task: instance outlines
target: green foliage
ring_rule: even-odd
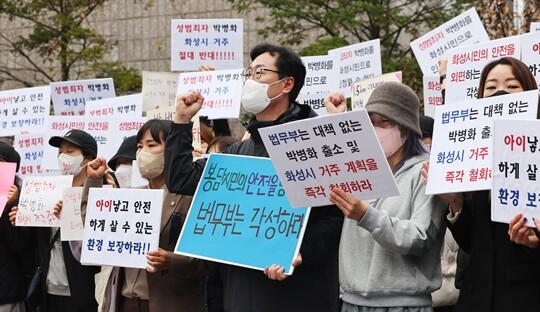
[[[340,37],[332,37],[330,38],[322,38],[309,45],[301,50],[300,49],[299,55],[304,56],[311,56],[326,55],[328,51],[334,49],[349,45],[349,43],[344,39]]]
[[[0,77],[7,81],[15,81],[27,86],[45,84],[54,81],[62,81],[89,78],[95,66],[100,63],[117,44],[116,40],[108,40],[89,26],[86,20],[91,13],[105,4],[108,0],[0,0],[0,15],[30,27],[32,31],[27,35],[15,37],[5,32],[0,33],[0,44],[11,51],[16,58],[22,60],[17,67],[10,68],[4,65],[0,69]],[[119,61],[101,64],[113,67],[107,68],[111,72],[121,72],[126,70]],[[121,81],[115,81],[115,84],[130,85]],[[129,75],[121,75],[127,77],[131,79]]]
[[[134,93],[141,92],[142,88],[142,77],[137,69],[131,68],[127,68],[119,62],[102,62],[94,68],[96,78],[113,78],[116,93],[118,96],[123,95]]]

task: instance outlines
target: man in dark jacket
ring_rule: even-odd
[[[223,281],[224,311],[337,311],[339,293],[337,255],[343,219],[343,215],[334,205],[312,209],[300,251],[300,255],[293,264],[296,268],[293,275],[286,277],[280,267],[272,267],[264,272],[230,265],[222,265],[220,271]],[[252,137],[228,147],[224,152],[230,154],[269,157],[259,133],[260,128],[313,117],[317,115],[309,106],[299,104],[295,101],[304,83],[306,71],[299,56],[287,48],[268,44],[262,44],[255,47],[250,54],[253,63],[243,72],[246,80],[242,94],[242,104],[246,110],[255,115],[246,128]],[[201,109],[204,99],[197,91],[178,96],[174,123],[166,143],[165,160],[166,183],[171,192],[193,195],[207,160],[201,159],[194,163],[192,156],[192,130],[191,118]]]

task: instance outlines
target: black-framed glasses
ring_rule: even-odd
[[[257,80],[261,78],[265,71],[273,72],[279,74],[280,74],[280,72],[276,70],[269,69],[260,67],[257,67],[253,69],[249,68],[242,71],[242,75],[245,82],[247,80],[252,76]]]

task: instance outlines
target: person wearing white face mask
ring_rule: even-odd
[[[116,179],[117,185],[121,188],[128,188],[132,186],[132,163],[136,158],[137,144],[137,140],[136,135],[134,135],[124,139],[117,152],[107,163],[108,167],[114,171],[113,177]]]
[[[367,201],[360,200],[340,189],[334,189],[331,194],[331,199],[342,211],[346,217],[343,227],[339,256],[340,268],[340,284],[344,291],[342,312],[386,311],[390,312],[407,311],[427,312],[432,310],[432,300],[430,294],[441,286],[440,252],[445,230],[444,218],[446,203],[436,196],[426,195],[424,183],[419,175],[424,160],[428,159],[428,154],[421,140],[421,131],[419,125],[419,99],[412,89],[400,83],[386,82],[375,88],[365,107],[393,173],[401,195]],[[333,94],[325,102],[326,106],[344,107],[344,97]]]
[[[209,307],[211,311],[336,311],[338,307],[339,291],[337,261],[337,255],[343,220],[343,215],[335,205],[323,206],[311,210],[299,255],[293,262],[295,269],[291,276],[283,275],[283,268],[269,263],[264,272],[231,265],[219,264],[223,284],[223,306]],[[252,63],[243,73],[246,81],[241,98],[242,105],[248,111],[255,114],[246,127],[251,137],[226,147],[223,153],[263,157],[269,157],[259,133],[260,128],[306,119],[317,116],[310,106],[297,103],[296,99],[304,83],[306,70],[301,58],[288,48],[269,44],[260,44],[252,49],[250,53]],[[167,186],[172,192],[189,195],[193,195],[206,164],[206,158],[193,162],[192,151],[192,127],[191,118],[201,109],[204,99],[200,92],[190,92],[177,96],[175,116],[171,131],[166,141],[165,160],[165,178]]]
[[[191,203],[192,197],[170,193],[165,185],[164,176],[164,153],[165,138],[170,129],[171,121],[159,120],[149,120],[139,130],[136,137],[136,158],[141,176],[148,180],[148,185],[141,188],[158,189],[165,189],[162,213],[159,248],[148,253],[147,258],[148,269],[142,269],[114,267],[108,278],[101,310],[110,312],[121,311],[153,312],[182,311],[204,312],[203,289],[203,279],[213,266],[210,262],[174,254],[173,251]],[[101,187],[103,183],[103,176],[107,171],[106,161],[101,157],[89,163],[86,170],[88,177],[84,186],[81,213],[84,219],[86,213],[86,206],[89,187]]]

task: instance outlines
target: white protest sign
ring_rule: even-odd
[[[440,82],[440,76],[423,76],[423,83],[424,115],[432,117],[432,119],[435,114],[435,110],[437,106],[443,105],[442,86]]]
[[[171,71],[195,71],[202,65],[211,65],[220,70],[239,68],[243,68],[243,19],[173,19],[171,22]]]
[[[537,85],[540,85],[540,32],[536,32],[532,33],[521,35],[522,52],[521,59],[527,66],[528,64],[529,69],[535,78]]]
[[[40,130],[44,125],[45,116],[49,116],[51,91],[47,85],[43,87],[39,87],[0,91],[0,132],[2,136],[8,136],[20,134],[24,132],[35,132]]]
[[[373,91],[376,87],[385,82],[397,82],[401,83],[402,79],[402,72],[398,71],[381,75],[376,77],[365,79],[353,83],[353,88],[351,100],[351,106],[353,111],[363,108],[367,102]]]
[[[164,189],[114,189],[90,188],[89,193],[81,258],[81,264],[104,265],[138,268],[143,269],[147,267],[146,255],[150,251],[158,249],[161,226],[161,217],[164,193]]]
[[[21,157],[20,168],[19,173],[22,175],[34,175],[43,173],[41,166],[43,156],[44,142],[44,134],[21,134],[15,135],[14,142],[14,147],[17,151]]]
[[[185,73],[181,73],[178,83],[177,95],[192,91],[198,91],[202,93],[205,99],[202,107],[199,113],[202,116],[206,116],[210,119],[229,118],[238,118],[240,113],[240,101],[243,84],[242,69],[234,69],[232,70],[208,71]]]
[[[80,208],[81,206],[83,187],[72,187],[70,188],[64,188],[63,193],[63,202],[60,220],[60,228],[61,230],[60,235],[61,241],[83,240],[83,225]]]
[[[312,94],[306,94],[304,95],[300,94],[297,99],[297,102],[303,104],[308,105],[316,112],[318,116],[323,116],[328,114],[326,108],[324,104],[324,99],[330,94],[326,93],[314,93]]]
[[[175,107],[171,106],[172,107],[165,107],[154,109],[148,110],[146,115],[149,120],[153,119],[174,121]],[[193,122],[192,131],[192,136],[193,138],[192,145],[194,149],[201,149],[200,124],[199,112],[193,116],[191,121]]]
[[[62,193],[64,188],[68,188],[72,186],[73,175],[62,175],[60,176],[29,176],[23,177],[19,203],[16,218],[16,226],[58,227],[60,226],[60,220],[53,215],[54,206],[58,201],[62,199]]]
[[[98,149],[98,156],[102,156],[108,159],[112,158],[125,138],[136,134],[139,129],[147,120],[142,117],[109,117],[103,116],[90,118],[87,116],[76,116],[68,118],[61,116],[49,116],[46,120],[46,129],[48,134],[45,139],[47,143],[44,146],[42,168],[58,169],[57,154],[58,156],[58,148],[49,145],[48,140],[53,136],[58,136],[62,137],[69,131],[73,129],[77,129],[85,131],[93,136],[97,143]]]
[[[494,118],[521,119],[532,119],[536,118],[538,102],[538,91],[534,90],[501,96],[461,102],[437,107],[434,119],[434,127],[431,150],[429,176],[428,183],[426,187],[426,194],[436,194],[452,192],[460,192],[490,189],[492,183],[491,176],[491,165],[493,154],[493,144],[492,139]]]
[[[300,92],[300,95],[304,95],[316,93],[321,93],[326,94],[338,91],[339,85],[339,78],[338,74],[339,66],[337,55],[324,55],[322,56],[318,56],[302,57],[302,60],[306,68],[306,76],[303,87]]]
[[[84,115],[85,111],[85,103],[89,101],[115,97],[115,90],[112,78],[104,78],[102,79],[95,79],[71,81],[59,82],[50,83],[52,99],[55,115],[68,115],[72,116],[77,115]]]
[[[292,207],[319,206],[332,204],[329,199],[330,192],[337,187],[363,200],[398,195],[399,192],[391,171],[372,126],[367,112],[363,109],[357,111],[330,115],[316,118],[312,118],[259,129],[263,141],[285,190]]]
[[[446,81],[445,104],[451,104],[457,102],[476,98],[477,96],[479,81],[482,70],[486,64],[496,59],[504,57],[512,57],[520,59],[521,53],[521,40],[520,36],[515,36],[477,44],[470,46],[459,47],[452,50],[448,53],[448,65]]]
[[[121,116],[130,117],[142,117],[142,94],[135,94],[104,99],[91,101],[86,101],[85,115],[92,117],[110,116],[123,117]]]
[[[540,30],[540,22],[531,22],[530,29],[531,34],[533,32],[539,32]]]
[[[540,219],[540,185],[537,181],[537,173],[540,162],[540,152],[538,138],[538,130],[540,126],[540,120],[494,120],[494,151],[492,171],[493,175],[493,186],[491,194],[491,216],[493,221],[507,223],[518,213],[523,213],[523,217],[527,218],[526,226],[535,227],[533,219]]]
[[[339,87],[341,92],[344,93],[345,97],[350,97],[352,94],[353,83],[360,80],[381,75],[382,71],[380,39],[376,39],[370,41],[359,43],[328,51],[328,55],[337,56],[339,64]]]
[[[410,43],[412,49],[424,75],[438,75],[438,58],[445,55],[446,51],[450,50],[459,46],[475,44],[481,42],[486,42],[490,40],[488,35],[475,9],[476,8],[472,8],[450,20]]]
[[[142,78],[143,111],[146,111],[160,107],[175,106],[176,92],[179,75],[178,73],[164,72],[160,72],[142,71]]]
[[[132,163],[131,185],[132,188],[145,186],[149,184],[148,180],[147,180],[141,176],[138,163],[135,159]]]

